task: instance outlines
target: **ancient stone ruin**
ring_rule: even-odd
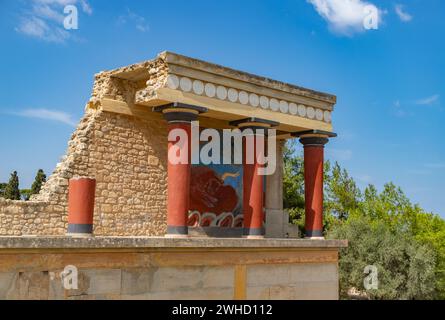
[[[85,112],[69,142],[67,151],[40,192],[29,201],[13,201],[0,198],[0,299],[312,299],[338,299],[338,249],[348,244],[341,240],[324,240],[323,235],[323,146],[333,137],[331,117],[336,100],[335,96],[261,77],[169,52],[163,52],[152,60],[96,74],[91,99],[86,103]],[[272,175],[261,176],[258,171],[261,166],[255,153],[252,165],[243,159],[242,164],[172,164],[167,156],[174,143],[167,137],[176,128],[191,130],[193,120],[198,120],[201,128],[252,130],[252,140],[265,142],[268,149],[276,152],[276,169]],[[304,148],[306,214],[305,239],[300,239],[297,228],[288,223],[288,215],[283,209],[283,147],[285,140],[298,137]],[[88,213],[85,220],[76,220],[73,206],[80,206]],[[271,128],[276,130],[276,143],[271,144],[268,136],[261,132]],[[64,282],[67,270],[77,281],[75,287]]]

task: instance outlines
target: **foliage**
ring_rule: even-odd
[[[19,187],[19,179],[16,171],[14,171],[11,175],[10,179],[8,183],[5,188],[4,194],[4,198],[12,200],[20,200],[21,197]]]
[[[6,189],[7,184],[8,183],[0,183],[0,197],[4,197],[5,187]]]
[[[28,201],[33,194],[38,194],[44,182],[46,182],[46,176],[43,170],[39,169],[37,173],[34,181],[30,189],[19,189],[19,178],[17,173],[15,170],[11,175],[11,177],[8,183],[0,183],[0,197],[3,197],[7,199],[16,200],[23,200]]]
[[[329,238],[342,239],[348,239],[349,247],[341,250],[340,269],[340,296],[346,299],[349,288],[355,288],[362,292],[366,292],[371,299],[430,299],[434,296],[435,280],[435,253],[429,246],[420,244],[401,231],[393,231],[382,221],[373,222],[365,217],[355,217],[342,224],[335,226],[329,233]],[[377,267],[378,277],[378,289],[365,290],[363,282],[364,278],[364,269],[368,264]]]
[[[284,157],[283,193],[283,202],[284,208],[288,210],[290,217],[291,223],[298,225],[300,229],[304,230],[304,193],[303,158],[294,156],[295,150],[295,141],[291,141],[285,145],[283,157]]]
[[[345,297],[347,289],[353,287],[363,290],[363,269],[365,265],[373,264],[378,266],[381,288],[376,292],[367,292],[371,297],[377,299],[417,299],[438,298],[445,299],[445,221],[440,216],[425,212],[418,204],[412,204],[400,188],[391,183],[386,183],[380,193],[374,185],[368,185],[362,192],[352,177],[337,162],[333,165],[327,161],[325,165],[324,186],[324,232],[328,238],[344,238],[350,241],[348,249],[342,250],[340,257],[340,278],[343,298]],[[289,212],[291,222],[299,226],[304,234],[304,165],[303,158],[295,152],[295,142],[286,144],[284,156],[284,208]]]
[[[42,186],[46,181],[46,175],[42,169],[39,169],[37,173],[34,181],[31,187],[30,194],[31,195],[38,194],[40,191]]]
[[[28,201],[30,198],[32,194],[32,190],[30,189],[21,189],[20,192],[22,201],[23,200]]]
[[[350,211],[357,208],[361,199],[361,192],[352,177],[351,178],[345,169],[342,170],[338,163],[335,163],[331,171],[329,161],[325,176],[326,184],[326,188],[325,192],[326,198],[324,206],[326,211],[342,220],[347,219]]]

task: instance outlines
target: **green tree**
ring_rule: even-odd
[[[394,261],[398,265],[403,265],[400,253],[390,249],[391,243],[409,258],[405,267],[412,271],[408,275],[389,263],[380,265],[386,284],[378,293],[371,293],[372,298],[414,299],[435,297],[445,299],[445,221],[440,216],[425,212],[420,206],[412,203],[400,188],[391,183],[386,184],[380,194],[374,185],[367,186],[363,192],[358,188],[353,178],[336,162],[332,167],[328,160],[325,164],[324,189],[324,230],[328,237],[335,237],[342,230],[351,229],[348,234],[345,230],[340,238],[355,239],[349,249],[343,250],[340,259],[341,284],[344,298],[346,290],[352,286],[356,286],[364,280],[363,270],[359,268],[352,272],[351,266],[346,263],[349,258],[351,265],[355,261],[367,261],[367,252],[377,255],[386,261]],[[284,175],[283,179],[284,191],[284,208],[289,211],[291,222],[299,226],[304,235],[304,164],[302,155],[296,154],[295,141],[286,143],[284,155]],[[360,233],[360,223],[352,222],[364,220],[371,225],[370,229],[365,229],[367,236],[363,239],[358,236],[354,237],[354,232]],[[381,250],[377,241],[379,238],[384,239],[382,246],[387,249]],[[359,248],[353,256],[343,255],[348,250],[354,253],[355,248]],[[397,278],[410,283],[398,285]],[[373,258],[377,262],[381,260]]]
[[[5,188],[4,197],[7,199],[16,200],[20,200],[21,198],[19,187],[19,179],[16,171],[14,171],[11,175],[10,179],[8,183]]]
[[[436,276],[436,284],[437,298],[443,300],[445,299],[445,221],[440,216],[430,213],[416,212],[416,214],[411,217],[410,227],[410,231],[416,239],[420,242],[430,246],[435,250],[437,258],[436,269],[435,268]]]
[[[32,194],[31,191],[31,189],[21,189],[20,192],[21,196],[21,200],[22,199],[26,201],[28,201],[30,198]]]
[[[394,231],[382,221],[373,221],[365,217],[352,217],[342,224],[335,225],[329,233],[329,238],[338,239],[348,239],[348,248],[341,249],[339,262],[340,270],[340,293],[342,298],[348,298],[348,292],[352,287],[366,293],[370,299],[430,299],[434,297],[435,291],[435,255],[433,250],[428,246],[420,243],[409,237],[401,230]],[[364,268],[369,265],[377,267],[378,288],[367,290],[364,286]]]
[[[304,230],[304,173],[303,160],[301,156],[296,156],[295,140],[290,140],[286,143],[283,155],[284,164],[283,187],[283,206],[289,213],[291,222],[299,226],[300,229]]]
[[[8,183],[0,183],[0,197],[4,197],[5,187],[6,189],[7,184]]]
[[[349,176],[348,172],[340,167],[340,165],[336,162],[331,171],[329,164],[327,168],[325,178],[325,202],[324,206],[326,211],[342,220],[347,219],[350,211],[355,210],[358,206],[361,200],[362,195],[353,178]]]
[[[42,186],[46,181],[46,175],[42,169],[39,169],[37,173],[34,181],[31,187],[30,195],[38,194],[40,191]]]

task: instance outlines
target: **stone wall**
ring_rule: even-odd
[[[13,201],[0,199],[0,235],[60,235],[66,233],[67,219],[67,199],[69,178],[76,176],[87,176],[96,178],[97,182],[94,226],[96,235],[156,235],[163,234],[165,230],[166,200],[166,159],[167,153],[166,124],[102,111],[98,109],[88,109],[68,143],[68,150],[38,195],[32,197],[31,201]]]
[[[0,238],[0,299],[205,299],[338,299],[338,248],[346,245],[342,240],[279,240],[205,239],[126,238],[101,238],[83,239],[30,237]],[[77,271],[78,289],[62,285],[61,274],[68,267]]]

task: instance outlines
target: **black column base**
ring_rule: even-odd
[[[263,227],[259,228],[243,228],[243,237],[264,237],[265,233],[265,228]]]
[[[187,237],[188,235],[188,226],[167,226],[167,230],[166,237]]]
[[[306,230],[305,235],[305,237],[310,238],[323,238],[323,231],[321,230]]]

